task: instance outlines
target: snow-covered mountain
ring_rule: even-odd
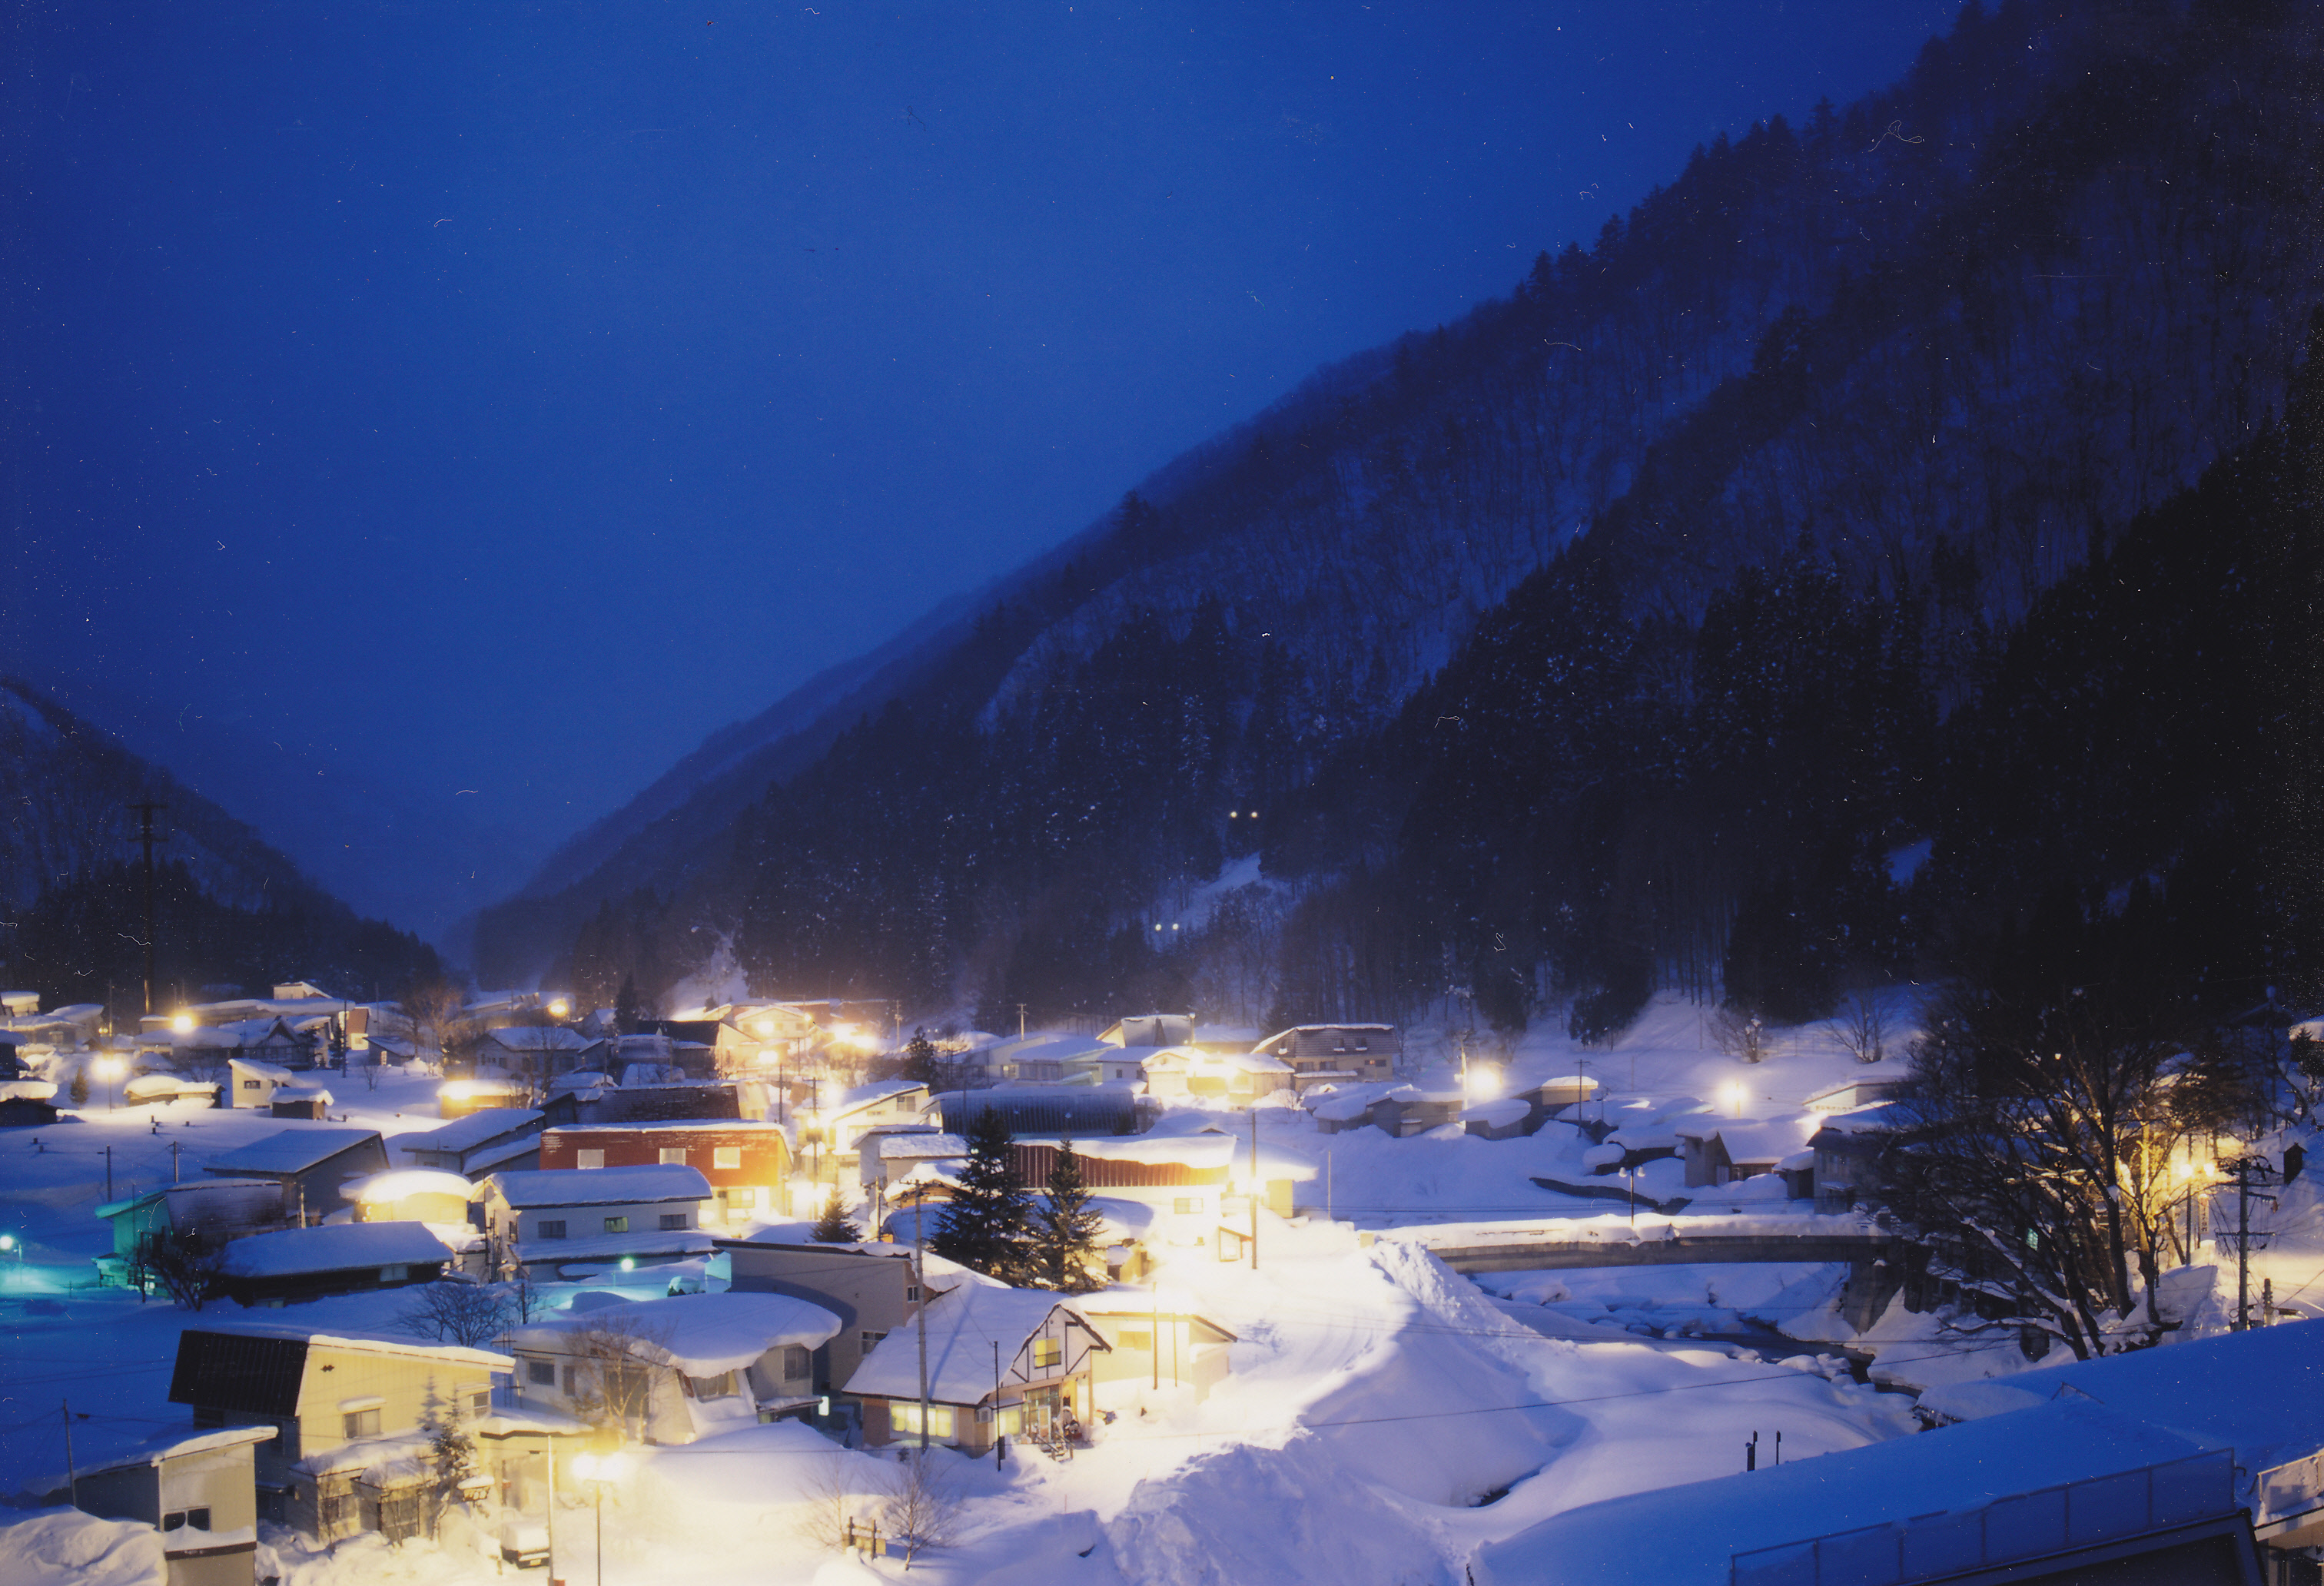
[[[1928,665],[1942,698],[1972,686],[1980,649],[2061,576],[2248,437],[2280,406],[2323,255],[2300,215],[2319,167],[2313,28],[2269,7],[2012,3],[1964,14],[1892,89],[1716,143],[1588,248],[1543,257],[1507,299],[1321,372],[1278,407],[1167,466],[1074,541],[711,742],[480,921],[479,968],[513,979],[653,941],[659,973],[673,978],[727,939],[769,986],[843,982],[918,997],[998,976],[1022,942],[1061,932],[1091,945],[1277,834],[1224,817],[1336,800],[1360,829],[1368,743],[1528,577],[1565,549],[1583,546],[1617,612],[1686,636],[1748,569],[1806,556],[1868,599],[1936,598]]]

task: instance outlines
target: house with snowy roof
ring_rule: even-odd
[[[153,1240],[192,1232],[213,1240],[226,1241],[285,1226],[286,1213],[283,1182],[273,1178],[207,1177],[165,1186],[98,1205],[94,1213],[110,1225],[113,1249],[94,1259],[101,1284],[125,1286],[138,1281],[144,1257]]]
[[[996,1436],[1027,1435],[1053,1447],[1069,1447],[1093,1415],[1093,1360],[1111,1348],[1072,1302],[1047,1292],[966,1282],[934,1297],[878,1343],[853,1373],[846,1391],[862,1407],[864,1440],[871,1447],[920,1440],[923,1434],[920,1354],[923,1329],[926,1335],[926,1440],[975,1454],[990,1450]]]
[[[711,1200],[710,1186],[701,1171],[685,1164],[495,1172],[478,1183],[470,1196],[476,1216],[495,1249],[494,1268],[506,1273],[659,1263],[710,1254],[713,1240],[699,1228],[701,1207]]]
[[[1135,1397],[1139,1391],[1191,1387],[1195,1402],[1202,1403],[1230,1373],[1231,1348],[1238,1336],[1212,1319],[1193,1312],[1180,1300],[1165,1305],[1160,1288],[1112,1288],[1074,1298],[1073,1309],[1097,1330],[1110,1351],[1093,1357],[1093,1403],[1101,1410],[1115,1407]]]
[[[1296,1073],[1289,1063],[1266,1051],[1220,1054],[1188,1046],[1153,1049],[1142,1055],[1147,1093],[1158,1100],[1209,1102],[1241,1109],[1275,1092],[1293,1090]]]
[[[1807,1143],[1823,1120],[1814,1113],[1771,1120],[1727,1119],[1703,1114],[1676,1120],[1669,1127],[1678,1139],[1687,1187],[1724,1186],[1741,1180],[1774,1175],[1786,1168],[1805,1176],[1814,1159]],[[1810,1179],[1802,1176],[1803,1194],[1812,1194]]]
[[[923,1122],[931,1106],[927,1085],[902,1079],[852,1087],[823,1104],[813,1113],[813,1126],[821,1129],[825,1153],[835,1165],[855,1166],[857,1143],[864,1134],[876,1129]]]
[[[922,1271],[929,1273],[929,1286],[940,1290],[964,1282],[988,1285],[994,1281],[924,1252],[916,1259],[912,1244],[870,1240],[850,1243],[806,1242],[756,1233],[716,1240],[716,1248],[729,1259],[731,1292],[777,1294],[811,1302],[838,1318],[839,1328],[812,1353],[813,1383],[818,1395],[844,1392],[863,1359],[887,1336],[915,1313],[922,1302]]]
[[[738,1120],[676,1120],[664,1121],[553,1127],[540,1137],[540,1166],[543,1169],[620,1167],[650,1165],[687,1166],[700,1171],[711,1187],[706,1220],[726,1226],[785,1213],[791,1166],[787,1130],[781,1125]]]
[[[196,1429],[263,1424],[273,1434],[254,1445],[259,1518],[295,1526],[327,1543],[369,1530],[395,1540],[426,1533],[432,1525],[433,1471],[416,1457],[427,1448],[427,1428],[454,1415],[469,1422],[492,1415],[494,1377],[507,1374],[512,1362],[507,1354],[387,1334],[256,1323],[205,1323],[180,1333],[168,1397],[191,1407]]]
[[[478,1069],[493,1068],[541,1087],[557,1075],[572,1073],[600,1071],[612,1056],[612,1043],[602,1037],[593,1038],[567,1027],[512,1025],[485,1031],[475,1042],[473,1059]]]
[[[1122,1060],[1122,1047],[1100,1038],[1067,1033],[1047,1031],[991,1044],[979,1049],[972,1056],[986,1083],[1058,1083],[1081,1066],[1107,1058]]]
[[[537,1139],[543,1127],[541,1112],[532,1108],[488,1107],[470,1111],[437,1128],[399,1135],[390,1142],[392,1151],[412,1166],[467,1174],[471,1158],[475,1153],[515,1141]]]
[[[318,1221],[338,1207],[341,1186],[349,1180],[379,1172],[391,1166],[380,1134],[374,1130],[355,1128],[318,1128],[292,1126],[210,1158],[203,1168],[211,1176],[272,1178],[282,1184],[292,1222]]]
[[[505,1339],[515,1359],[518,1405],[622,1425],[626,1434],[659,1443],[677,1443],[805,1413],[816,1405],[813,1355],[841,1329],[840,1317],[810,1301],[778,1294],[728,1291],[600,1305],[512,1330]]]
[[[88,1515],[143,1525],[159,1535],[166,1579],[171,1586],[254,1586],[258,1521],[254,1448],[277,1435],[270,1425],[202,1430],[180,1425],[125,1442],[78,1450],[73,1468],[26,1483],[53,1503],[69,1503]]]
[[[424,1224],[414,1221],[333,1223],[260,1232],[230,1242],[223,1253],[217,1282],[219,1292],[244,1306],[284,1305],[337,1295],[436,1282],[454,1256],[450,1248]]]
[[[1333,1023],[1296,1026],[1267,1037],[1253,1047],[1253,1052],[1282,1060],[1296,1076],[1299,1089],[1315,1083],[1373,1083],[1389,1080],[1397,1071],[1403,1047],[1400,1030],[1396,1025],[1375,1023]]]
[[[1099,1034],[1097,1040],[1123,1048],[1141,1047],[1155,1048],[1194,1044],[1195,1022],[1193,1013],[1147,1013],[1123,1016]]]
[[[447,1121],[456,1120],[481,1111],[529,1110],[535,1089],[530,1083],[505,1075],[486,1074],[447,1081],[437,1091],[437,1114]]]
[[[732,1082],[680,1081],[628,1084],[604,1074],[574,1075],[552,1084],[550,1093],[540,1103],[545,1123],[555,1128],[705,1120],[739,1120],[742,1116],[740,1087]]]

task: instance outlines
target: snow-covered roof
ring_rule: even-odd
[[[131,1078],[123,1088],[124,1099],[137,1101],[158,1097],[171,1097],[201,1094],[214,1094],[218,1089],[217,1083],[197,1081],[169,1074],[145,1074]]]
[[[257,1077],[271,1080],[280,1083],[289,1083],[293,1076],[292,1071],[280,1065],[252,1059],[234,1058],[229,1060],[230,1071],[238,1077]]]
[[[446,1170],[425,1168],[401,1168],[373,1175],[341,1185],[341,1197],[360,1203],[378,1203],[397,1201],[411,1195],[432,1193],[466,1199],[473,1186],[462,1175]]]
[[[280,1432],[273,1425],[198,1430],[188,1425],[167,1428],[128,1444],[84,1454],[74,1472],[83,1477],[107,1471],[157,1464],[165,1460],[218,1451],[268,1441]]]
[[[301,1173],[339,1154],[381,1139],[376,1130],[360,1129],[288,1129],[210,1158],[205,1168],[211,1172],[268,1174]]]
[[[1286,1074],[1293,1072],[1285,1061],[1261,1051],[1218,1054],[1188,1045],[1143,1050],[1140,1057],[1145,1068],[1167,1072],[1182,1069],[1199,1072]]]
[[[490,1190],[512,1207],[587,1205],[675,1200],[699,1201],[712,1197],[707,1180],[698,1169],[685,1165],[645,1165],[616,1167],[518,1170],[492,1173],[477,1189],[479,1194]]]
[[[466,1174],[471,1175],[497,1168],[500,1165],[540,1151],[542,1137],[535,1132],[495,1144],[480,1147],[463,1153],[462,1170]]]
[[[851,1088],[841,1094],[835,1102],[822,1110],[826,1120],[836,1120],[861,1110],[879,1104],[893,1097],[925,1089],[916,1082],[899,1080],[874,1083]]]
[[[841,1318],[807,1301],[779,1294],[727,1292],[685,1295],[606,1305],[512,1331],[507,1337],[513,1350],[558,1350],[576,1329],[608,1329],[630,1332],[652,1347],[650,1351],[690,1376],[708,1376],[749,1366],[770,1349],[788,1345],[816,1348],[837,1333]]]
[[[632,1136],[641,1134],[690,1130],[758,1133],[772,1137],[784,1137],[788,1131],[783,1124],[748,1119],[682,1119],[675,1120],[647,1120],[609,1124],[557,1124],[549,1127],[560,1139],[590,1134]]]
[[[1004,1369],[1054,1311],[1061,1311],[1089,1331],[1100,1349],[1104,1342],[1071,1306],[1052,1292],[965,1284],[936,1296],[911,1319],[893,1330],[862,1361],[846,1385],[850,1395],[916,1399],[919,1397],[918,1329],[927,1327],[928,1389],[931,1399],[954,1405],[975,1405],[993,1395],[995,1343]]]
[[[542,1115],[538,1110],[513,1108],[482,1108],[435,1129],[398,1135],[392,1143],[397,1150],[463,1151],[541,1120]]]
[[[208,1333],[286,1339],[303,1342],[316,1347],[369,1353],[421,1357],[500,1371],[512,1369],[513,1360],[504,1352],[429,1341],[411,1335],[334,1328],[323,1329],[285,1323],[254,1321],[224,1321],[214,1323],[204,1317],[185,1327],[187,1335]],[[409,1227],[412,1224],[367,1224],[363,1227]]]
[[[452,1251],[423,1225],[404,1221],[338,1224],[276,1231],[232,1240],[225,1249],[222,1269],[230,1276],[245,1277],[282,1277],[397,1265],[442,1263],[452,1259]]]
[[[554,1026],[511,1026],[490,1030],[481,1038],[512,1051],[552,1051],[576,1052],[603,1042],[588,1038],[570,1028]]]
[[[1504,1128],[1523,1120],[1531,1111],[1530,1104],[1519,1097],[1508,1097],[1476,1104],[1466,1109],[1460,1116],[1462,1122],[1479,1122],[1489,1128]]]
[[[989,1045],[979,1054],[987,1065],[998,1062],[1052,1061],[1060,1063],[1084,1057],[1120,1057],[1123,1049],[1099,1038],[1065,1034],[1044,1033]]]
[[[52,1082],[30,1079],[0,1081],[0,1099],[42,1102],[53,1100],[59,1087]]]
[[[1671,1130],[1682,1139],[1706,1140],[1719,1139],[1731,1161],[1778,1160],[1803,1148],[1808,1139],[1826,1120],[1823,1115],[1806,1114],[1794,1118],[1772,1120],[1725,1119],[1705,1116],[1678,1120]]]
[[[965,1157],[969,1152],[968,1143],[961,1136],[936,1132],[917,1132],[882,1135],[877,1139],[878,1154],[881,1161],[915,1160],[939,1158]]]
[[[1711,1480],[1674,1486],[1576,1508],[1481,1549],[1471,1566],[1477,1586],[1547,1586],[1645,1579],[1687,1586],[1726,1586],[1735,1573],[1734,1555],[1907,1519],[1976,1511],[2011,1496],[2122,1473],[2200,1453],[2213,1444],[2149,1425],[2084,1397],[2007,1415]]]

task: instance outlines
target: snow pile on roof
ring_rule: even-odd
[[[157,1073],[142,1074],[129,1080],[122,1090],[124,1099],[132,1102],[185,1096],[215,1094],[218,1088],[215,1082],[200,1082],[172,1074]]]
[[[1480,1123],[1489,1128],[1505,1128],[1522,1121],[1531,1111],[1530,1104],[1519,1097],[1507,1097],[1470,1106],[1461,1115],[1461,1121]]]
[[[601,1043],[589,1040],[573,1029],[561,1027],[512,1026],[490,1030],[482,1039],[511,1051],[547,1052],[578,1051]]]
[[[997,1343],[1004,1369],[1055,1309],[1081,1321],[1068,1302],[1048,1291],[965,1285],[940,1295],[900,1327],[894,1329],[863,1360],[846,1386],[851,1395],[917,1399],[919,1396],[918,1330],[925,1323],[927,1331],[927,1384],[931,1400],[955,1405],[974,1405],[991,1396],[994,1388],[993,1349]]]
[[[1770,1120],[1689,1118],[1674,1124],[1674,1132],[1683,1138],[1704,1140],[1718,1138],[1732,1161],[1777,1161],[1801,1149],[1826,1120],[1826,1115],[1804,1112],[1793,1117]]]
[[[2213,1444],[2152,1425],[2082,1397],[2010,1415],[1708,1481],[1662,1489],[1575,1508],[1480,1550],[1471,1565],[1478,1586],[1546,1586],[1631,1579],[1727,1586],[1736,1554],[1919,1517],[1972,1513],[2009,1497],[2135,1471],[2200,1453]]]
[[[140,1523],[100,1519],[72,1508],[61,1507],[25,1512],[12,1523],[0,1526],[0,1557],[7,1561],[6,1578],[11,1586],[162,1586],[168,1577],[161,1532]]]
[[[205,1166],[208,1171],[244,1174],[287,1174],[302,1172],[338,1154],[380,1138],[375,1130],[362,1129],[289,1129],[211,1158]]]
[[[346,1182],[339,1192],[344,1199],[362,1204],[384,1203],[423,1194],[437,1194],[466,1200],[472,1188],[469,1181],[459,1174],[431,1168],[406,1168],[392,1170]]]
[[[613,1167],[519,1170],[493,1173],[485,1182],[512,1207],[583,1205],[678,1200],[699,1201],[712,1197],[705,1175],[690,1166],[666,1164]]]
[[[842,1093],[836,1101],[822,1110],[827,1118],[836,1118],[924,1088],[914,1082],[898,1080],[853,1087]]]
[[[359,1352],[423,1357],[506,1372],[515,1364],[510,1355],[496,1351],[432,1342],[410,1334],[335,1328],[319,1328],[290,1323],[247,1321],[209,1322],[206,1319],[186,1326],[186,1332],[301,1340],[318,1347]]]
[[[397,1135],[392,1143],[397,1150],[464,1151],[508,1132],[540,1121],[542,1115],[537,1110],[516,1108],[483,1108],[434,1129]]]
[[[841,1319],[816,1305],[779,1294],[728,1292],[687,1295],[595,1306],[583,1314],[513,1331],[508,1337],[514,1349],[559,1349],[570,1333],[579,1330],[607,1330],[634,1336],[654,1355],[692,1376],[711,1376],[749,1366],[771,1349],[792,1344],[814,1349],[837,1333]]]
[[[878,1141],[878,1154],[881,1162],[935,1158],[965,1158],[969,1150],[967,1142],[958,1135],[931,1132],[881,1136]]]
[[[53,1099],[59,1088],[55,1083],[42,1080],[20,1079],[0,1082],[0,1100],[23,1100],[45,1102]]]
[[[1222,1168],[1239,1175],[1250,1162],[1250,1147],[1248,1135],[1207,1130],[1194,1133],[1075,1139],[1073,1143],[1076,1155],[1086,1158],[1157,1166],[1178,1165],[1199,1170]],[[1313,1160],[1303,1154],[1262,1139],[1258,1150],[1261,1179],[1305,1181],[1317,1177],[1320,1171]]]
[[[231,1277],[281,1277],[398,1265],[441,1263],[451,1259],[451,1251],[421,1224],[403,1222],[383,1222],[281,1230],[233,1240],[226,1248],[223,1270]]]

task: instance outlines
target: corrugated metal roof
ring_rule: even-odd
[[[256,1336],[189,1330],[181,1334],[169,1397],[173,1402],[221,1408],[229,1412],[274,1416],[295,1415],[309,1346],[306,1339]]]

